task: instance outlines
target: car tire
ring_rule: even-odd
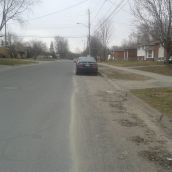
[[[76,67],[75,69],[75,75],[79,75],[79,73]]]
[[[98,72],[95,72],[94,75],[97,76],[98,74]]]

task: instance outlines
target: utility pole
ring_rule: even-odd
[[[5,18],[5,48],[7,45],[7,30],[6,17]]]
[[[89,55],[91,55],[91,44],[90,46],[91,42],[91,26],[90,15],[90,11],[88,8],[88,43]]]
[[[87,28],[88,28],[88,38],[87,42],[88,54],[90,57],[91,53],[91,19],[89,18],[91,18],[90,14],[90,10],[88,8],[88,25],[87,25],[83,23],[77,23],[75,24],[80,24]]]
[[[7,27],[6,14],[6,0],[4,0],[4,14],[3,14],[5,25],[5,48],[7,45]]]

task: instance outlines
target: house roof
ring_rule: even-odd
[[[111,51],[116,52],[120,52],[130,50],[137,50],[137,48],[121,48],[117,49],[114,49]]]
[[[115,50],[111,50],[115,52],[116,51],[124,51],[124,49],[113,49]]]
[[[157,44],[160,44],[160,41],[152,41],[148,43],[142,43],[144,44],[141,43],[137,45],[139,46],[153,46]]]

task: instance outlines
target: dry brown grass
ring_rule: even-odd
[[[110,61],[105,63],[107,64],[121,67],[127,67],[142,66],[150,66],[159,65],[163,65],[163,63],[162,62],[152,61]]]
[[[149,79],[149,78],[142,75],[134,74],[125,72],[121,70],[112,69],[107,67],[101,67],[103,66],[99,67],[99,71],[100,73],[105,75],[106,76],[110,79],[116,79],[123,80],[127,80],[140,81]]]
[[[164,65],[160,66],[151,66],[143,67],[135,68],[138,70],[146,71],[156,73],[165,75],[172,76],[172,65]]]
[[[134,90],[132,90],[132,94],[133,93],[145,101],[153,107],[157,109],[163,114],[165,114],[171,117],[172,117],[172,88],[152,88],[150,89]]]
[[[36,62],[30,60],[16,59],[6,58],[2,58],[4,59],[0,59],[0,65],[7,65],[11,66],[18,65],[31,64]]]

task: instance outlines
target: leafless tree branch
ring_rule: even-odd
[[[21,21],[22,17],[22,14],[26,11],[31,8],[31,6],[37,1],[31,0],[0,0],[0,13],[1,17],[0,24],[0,31],[2,30],[5,25],[5,23],[6,23],[11,20],[16,20]]]
[[[167,55],[168,59],[171,55],[172,53],[172,0],[134,0],[134,3],[132,8],[133,14],[136,18],[139,23],[143,26],[143,25],[147,27],[150,35],[154,37],[154,39],[159,40],[162,45],[167,51]]]

